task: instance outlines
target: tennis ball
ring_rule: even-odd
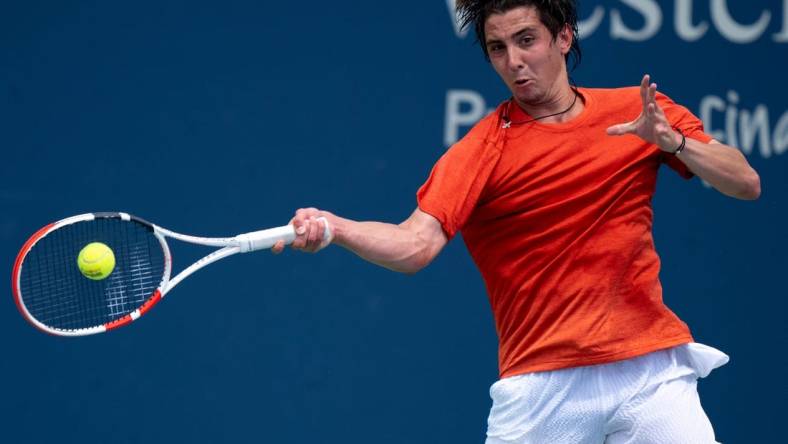
[[[80,252],[77,259],[77,264],[80,271],[84,276],[92,280],[102,280],[108,277],[114,269],[115,265],[115,258],[112,250],[105,244],[98,242],[92,242],[85,246]]]

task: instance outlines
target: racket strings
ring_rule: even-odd
[[[143,224],[112,218],[78,222],[58,228],[39,240],[28,253],[22,265],[20,280],[20,292],[23,303],[33,317],[49,327],[67,330],[92,327],[108,323],[132,312],[138,308],[150,297],[161,282],[164,271],[164,254],[157,238]],[[77,258],[81,249],[90,242],[100,242],[110,246],[115,256],[116,264],[112,273],[106,279],[95,281],[87,278],[81,274],[77,265]]]

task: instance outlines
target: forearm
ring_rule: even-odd
[[[748,162],[740,151],[732,147],[713,142],[708,144],[692,139],[687,138],[685,148],[677,156],[692,172],[722,193],[735,198],[749,200],[757,199],[760,194],[760,180],[758,175]]]
[[[723,194],[736,198],[750,200],[757,199],[760,194],[760,180],[757,173],[750,166],[741,152],[735,148],[714,142],[704,143],[687,137],[682,150],[677,153],[677,149],[682,145],[683,136],[674,129],[662,108],[657,102],[657,85],[650,82],[650,76],[645,74],[641,81],[640,92],[643,109],[640,115],[633,121],[607,127],[607,134],[617,136],[633,134],[648,142],[656,144],[668,156],[676,155],[691,171]],[[667,104],[673,103],[665,98]]]
[[[428,227],[423,227],[409,219],[399,225],[377,222],[358,222],[332,215],[330,221],[334,236],[333,243],[349,250],[368,261],[392,270],[405,273],[415,273],[428,264],[437,254],[445,243],[431,241],[433,234]]]

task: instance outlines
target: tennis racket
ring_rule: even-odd
[[[288,244],[293,242],[296,236],[293,226],[289,225],[242,234],[227,238],[208,238],[179,234],[125,213],[105,212],[78,215],[47,225],[32,235],[19,252],[12,272],[12,289],[15,302],[22,315],[37,328],[47,333],[60,336],[82,336],[106,332],[128,324],[144,315],[181,281],[203,267],[231,255],[270,248],[280,240]],[[77,258],[81,249],[91,242],[102,242],[114,252],[115,266],[109,276],[100,280],[89,279],[82,275],[77,264]],[[221,247],[192,264],[171,278],[172,262],[168,238],[199,245]],[[331,231],[326,220],[321,218],[325,225],[323,243],[331,241]]]

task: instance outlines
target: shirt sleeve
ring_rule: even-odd
[[[685,107],[678,104],[664,94],[657,93],[656,100],[658,104],[663,110],[668,120],[673,127],[681,131],[686,138],[697,140],[704,143],[709,143],[713,138],[704,131],[703,122]],[[677,156],[662,152],[662,161],[686,180],[695,176],[689,169]]]
[[[501,133],[496,124],[497,120],[491,116],[481,122],[465,137],[450,148],[435,164],[428,179],[417,192],[417,202],[420,209],[436,218],[441,224],[449,240],[460,231],[471,215],[494,168],[500,158],[501,150]]]

